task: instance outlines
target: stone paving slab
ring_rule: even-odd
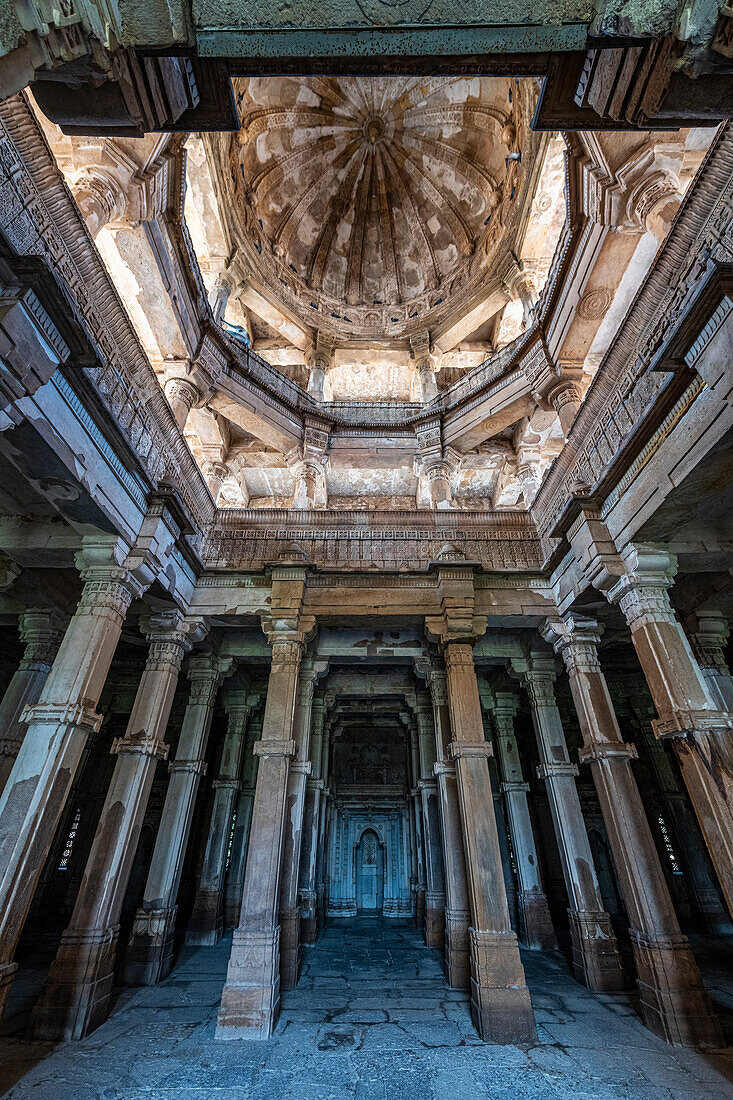
[[[315,947],[306,949],[303,974],[297,989],[283,994],[282,1013],[273,1039],[266,1043],[245,1042],[219,1043],[214,1040],[217,1007],[226,972],[229,940],[213,948],[184,949],[171,976],[153,989],[120,990],[110,1020],[80,1044],[29,1043],[21,1037],[44,970],[22,967],[0,1041],[0,1094],[11,1100],[608,1100],[733,1100],[733,1051],[701,1053],[667,1046],[643,1027],[628,997],[592,995],[575,983],[561,954],[523,953],[540,1039],[531,1048],[482,1044],[471,1023],[467,992],[445,988],[439,953],[424,946],[410,923],[358,920],[330,924]],[[711,936],[694,944],[729,1037],[733,1036],[733,950],[727,942]]]

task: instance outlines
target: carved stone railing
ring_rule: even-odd
[[[207,570],[256,570],[285,559],[322,568],[350,571],[379,570],[428,570],[432,563],[474,563],[487,570],[503,572],[539,571],[542,557],[540,544],[530,516],[525,512],[421,512],[312,510],[300,512],[282,509],[232,509],[218,514],[201,553]]]
[[[733,254],[733,128],[727,122],[716,137],[645,280],[633,300],[622,325],[605,356],[575,420],[564,448],[549,470],[535,500],[532,511],[543,540],[548,540],[575,495],[581,493],[605,500],[630,467],[656,427],[677,405],[684,412],[684,402],[680,403],[680,380],[665,372],[651,369],[654,352],[666,332],[676,323],[710,258],[730,259]],[[694,385],[695,376],[691,373],[684,384]]]

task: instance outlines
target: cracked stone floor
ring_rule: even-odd
[[[483,1045],[471,1025],[466,994],[445,988],[439,954],[425,947],[410,924],[362,918],[331,923],[316,947],[306,949],[303,974],[297,990],[283,995],[283,1010],[274,1039],[266,1043],[213,1041],[214,1024],[229,951],[229,938],[215,948],[184,949],[171,976],[157,987],[121,990],[109,1020],[86,1040],[72,1044],[30,1043],[20,1037],[44,971],[24,966],[15,987],[0,1047],[0,1089],[14,1100],[343,1100],[558,1100],[703,1100],[733,1096],[733,1050],[703,1054],[665,1045],[642,1026],[628,997],[592,995],[573,981],[562,954],[523,953],[539,1034],[538,1044],[528,1047]],[[711,937],[695,940],[695,949],[729,1037],[733,1041],[733,943]]]

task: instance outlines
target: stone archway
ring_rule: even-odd
[[[384,849],[376,832],[371,829],[365,829],[355,850],[357,912],[362,913],[382,914],[384,899],[384,882],[385,868]]]

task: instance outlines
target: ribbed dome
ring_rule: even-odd
[[[247,221],[261,241],[255,243],[282,268],[300,297],[307,290],[321,310],[358,325],[404,320],[435,305],[463,268],[477,269],[472,260],[482,244],[496,240],[508,175],[516,173],[516,161],[506,159],[515,148],[513,81],[502,78],[433,77],[285,78],[250,78],[237,82],[242,129],[232,147],[231,175],[247,207]],[[398,308],[398,316],[385,318],[378,307]]]

